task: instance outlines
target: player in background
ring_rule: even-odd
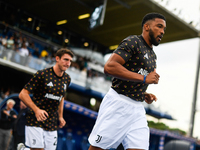
[[[25,131],[25,143],[26,147],[28,147],[32,150],[55,150],[57,145],[57,129],[63,127],[66,123],[63,117],[64,96],[71,81],[70,76],[65,72],[70,66],[74,55],[69,49],[62,48],[57,51],[55,59],[56,59],[56,64],[52,67],[45,69],[37,71],[32,78],[24,87],[20,92],[19,97],[30,109],[27,113]],[[22,150],[26,149],[24,145],[21,142],[18,146],[18,150]],[[33,95],[33,99],[28,95],[32,93]],[[59,125],[56,124],[59,120]]]

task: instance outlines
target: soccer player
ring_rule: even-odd
[[[156,13],[149,13],[144,16],[142,23],[142,35],[133,35],[129,36],[122,41],[106,63],[104,67],[104,72],[109,75],[113,76],[112,85],[110,89],[103,99],[101,104],[96,122],[91,133],[89,137],[89,141],[91,145],[88,150],[100,150],[104,149],[117,148],[120,143],[122,143],[125,149],[132,150],[148,150],[149,144],[149,130],[145,114],[146,114],[144,107],[141,102],[145,101],[149,104],[157,100],[156,96],[152,94],[145,92],[149,84],[158,84],[159,78],[160,77],[156,71],[156,55],[153,50],[153,45],[158,46],[164,34],[166,27],[166,20],[164,16],[160,14]]]
[[[18,97],[31,109],[27,113],[25,131],[25,145],[29,147],[32,150],[55,150],[57,143],[57,129],[63,127],[66,123],[63,117],[64,96],[69,85],[71,81],[70,77],[65,71],[70,67],[74,54],[70,50],[62,48],[56,52],[56,64],[52,67],[45,69],[37,71],[37,72],[21,91]],[[20,143],[17,149],[24,148],[23,144]],[[34,95],[32,100],[29,95],[31,93]],[[59,119],[59,126],[56,124]]]

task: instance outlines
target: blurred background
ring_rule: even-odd
[[[19,112],[19,103],[18,94],[23,87],[37,70],[55,65],[55,52],[62,47],[66,47],[73,51],[76,55],[70,68],[66,72],[72,77],[72,83],[66,94],[64,114],[67,123],[65,127],[59,130],[58,149],[79,150],[84,150],[88,148],[89,144],[87,138],[95,122],[100,104],[103,97],[110,87],[112,78],[104,74],[103,69],[105,63],[111,54],[117,47],[121,40],[130,35],[138,35],[142,33],[141,22],[143,17],[146,13],[153,12],[157,12],[163,14],[167,20],[167,30],[159,46],[154,48],[157,55],[157,71],[161,77],[158,85],[150,85],[147,91],[153,93],[158,97],[158,101],[150,105],[144,104],[147,113],[147,117],[151,130],[150,145],[149,150],[156,150],[167,149],[167,144],[176,140],[185,141],[179,145],[184,144],[189,145],[188,149],[195,150],[200,149],[199,141],[200,135],[200,129],[199,112],[200,104],[198,100],[200,91],[198,83],[199,83],[200,44],[199,40],[200,32],[200,4],[199,0],[193,0],[189,1],[183,0],[100,0],[93,1],[87,0],[37,0],[33,1],[13,0],[0,0],[0,92],[0,108],[4,108],[7,100],[12,97],[16,102],[14,109]],[[124,149],[121,145],[118,149]],[[12,145],[12,138],[10,142]]]

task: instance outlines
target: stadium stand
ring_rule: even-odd
[[[0,43],[0,66],[7,66],[6,70],[13,69],[19,70],[23,72],[24,78],[28,78],[26,73],[31,74],[37,70],[52,66],[54,62],[53,54],[63,43],[62,39],[44,32],[38,32],[32,29],[31,25],[26,23],[8,21],[8,23],[3,22],[3,18],[0,18],[0,37],[9,37],[13,35],[19,39],[24,37],[28,40],[29,44],[28,48],[30,55],[26,57],[20,55],[18,51],[20,47],[19,45],[15,45],[15,49],[8,49]],[[69,95],[73,92],[87,98],[96,97],[100,102],[110,85],[110,78],[104,75],[102,70],[103,60],[101,53],[95,53],[80,46],[79,42],[70,43],[71,45],[67,44],[63,45],[70,47],[77,56],[75,61],[67,71],[72,78],[72,83],[69,90]],[[62,129],[58,129],[58,145],[57,150],[87,150],[89,146],[87,139],[96,119],[98,109],[91,108],[87,103],[86,107],[76,104],[68,95],[69,101],[65,101],[64,110],[64,117],[67,121],[66,126]],[[163,149],[168,150],[170,144],[175,145],[173,140],[186,141],[190,146],[190,150],[198,150],[200,146],[196,143],[196,139],[186,137],[167,131],[162,131],[154,129],[149,129],[151,130],[149,150],[159,150]],[[146,113],[159,119],[161,118],[174,119],[170,115],[156,111],[154,108],[146,107]],[[19,112],[19,103],[18,94],[11,94],[0,103],[0,108],[3,108],[7,99],[12,98],[16,101],[15,110]],[[49,54],[49,58],[41,58],[37,55],[35,55],[36,48],[38,48],[39,54],[45,49]],[[4,10],[3,6],[4,4],[0,6],[0,11]],[[22,20],[26,18],[25,14],[23,14]],[[10,14],[6,14],[8,19],[10,18]],[[118,150],[124,149],[122,147],[118,147]],[[17,78],[13,72],[13,78]],[[15,90],[10,93],[17,92],[17,90]],[[97,84],[100,82],[105,84]],[[16,86],[18,84],[12,83]],[[175,142],[180,144],[182,142]],[[80,40],[82,37],[79,37]]]
[[[192,146],[190,142],[189,142],[178,140],[173,140],[169,142],[165,145],[164,150],[169,150],[173,149],[180,150],[189,150],[193,148],[193,144]]]
[[[65,101],[64,104],[64,117],[66,121],[66,124],[64,128],[58,130],[58,145],[57,150],[87,150],[89,146],[89,144],[87,140],[87,138],[91,131],[97,117],[97,112],[91,110],[80,105],[67,101]],[[185,150],[199,150],[200,146],[196,143],[196,139],[191,138],[187,137],[167,131],[163,131],[151,128],[150,131],[150,145],[149,150],[162,150],[160,149],[169,150],[178,150],[178,146],[180,148],[184,145]],[[9,96],[0,103],[0,109],[2,109],[5,105],[7,100],[11,98],[15,100],[17,105],[13,106],[17,113],[19,110],[19,101],[18,94],[12,94]],[[119,150],[123,150],[123,147],[121,145],[116,149]],[[177,144],[177,149],[170,149],[171,146],[171,148],[176,146]],[[190,149],[186,149],[186,145],[189,145]],[[109,150],[113,150],[115,149],[111,149]],[[184,150],[184,149],[180,149],[180,150]]]

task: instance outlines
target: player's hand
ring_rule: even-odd
[[[145,101],[147,104],[151,104],[153,101],[157,101],[157,97],[153,94],[149,93],[145,93]]]
[[[16,118],[17,118],[17,115],[14,115],[11,117]]]
[[[60,117],[59,119],[60,125],[59,123],[59,128],[60,128],[64,127],[66,123],[63,117]]]
[[[39,109],[35,112],[35,115],[37,119],[37,121],[45,121],[47,119],[48,115],[48,114],[45,110]]]
[[[154,69],[154,71],[150,73],[146,76],[146,80],[145,83],[148,84],[158,84],[158,83],[160,76],[156,73],[156,69]]]
[[[8,112],[6,110],[2,110],[4,111],[2,112],[8,116],[10,116]]]

